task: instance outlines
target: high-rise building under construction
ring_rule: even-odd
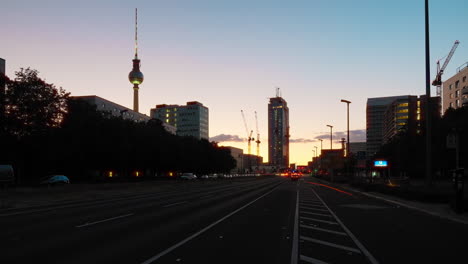
[[[270,165],[274,166],[279,169],[283,168],[287,168],[289,164],[289,109],[286,102],[280,95],[278,89],[276,97],[270,98],[270,101],[268,105],[268,142],[269,156],[268,156]]]

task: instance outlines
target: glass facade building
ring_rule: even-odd
[[[168,105],[164,104],[158,105],[150,111],[150,116],[160,120],[164,123],[166,123],[176,127],[176,135],[183,136],[191,136],[200,139],[209,139],[209,112],[207,107],[203,106],[203,104],[195,101],[187,102],[187,105]]]
[[[274,166],[278,169],[290,167],[289,166],[289,109],[285,100],[281,97],[277,96],[277,97],[270,98],[270,101],[268,105],[268,139],[269,161],[270,165]]]

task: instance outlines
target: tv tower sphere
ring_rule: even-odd
[[[135,85],[138,85],[142,83],[144,79],[144,75],[143,74],[140,70],[140,60],[136,58],[136,59],[133,60],[133,64],[134,64],[132,71],[130,72],[128,77],[130,82]]]

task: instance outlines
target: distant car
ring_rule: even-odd
[[[298,173],[292,173],[290,177],[291,179],[291,181],[296,181],[302,176]]]
[[[70,184],[70,181],[68,177],[63,175],[51,175],[42,179],[40,183],[42,185],[51,185],[66,184]]]
[[[197,176],[195,174],[191,173],[183,173],[180,177],[181,179],[186,180],[192,180],[197,178]]]
[[[203,175],[199,178],[202,179],[209,179],[209,176],[207,175]]]

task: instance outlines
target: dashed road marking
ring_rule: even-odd
[[[76,226],[76,228],[86,227],[97,224],[118,219],[126,217],[133,215],[133,213],[131,213],[129,214],[123,215],[110,218],[102,220],[89,223],[87,223],[80,225]]]
[[[303,262],[304,261],[308,263],[317,264],[327,264],[329,263],[313,258],[309,257],[302,255],[301,254],[300,258]]]
[[[169,204],[162,206],[165,208],[181,204],[187,203],[187,201],[184,201],[180,202]]]
[[[317,213],[307,212],[302,212],[300,213],[307,214],[315,215],[319,216],[332,217],[332,215],[326,214]]]
[[[318,207],[323,208],[325,207],[321,204],[309,203],[300,202],[300,205],[303,206]]]
[[[324,212],[328,212],[328,210],[315,208],[304,206],[300,206],[301,209],[309,210],[320,211]]]
[[[314,221],[328,224],[337,225],[339,224],[336,222],[324,220],[318,219],[307,217],[300,217],[300,219]]]
[[[343,232],[336,231],[322,228],[314,227],[306,225],[300,225],[301,228],[305,228],[319,231],[335,234],[345,236],[347,236],[347,234]]]
[[[352,252],[361,254],[361,251],[358,249],[350,247],[337,244],[325,241],[307,237],[303,236],[300,236],[300,239],[311,242],[328,246]]]

